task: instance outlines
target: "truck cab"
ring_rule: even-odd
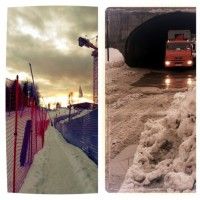
[[[194,63],[193,58],[194,57],[193,52],[193,46],[191,41],[190,32],[182,31],[172,31],[169,33],[168,31],[168,40],[166,43],[165,62],[165,66],[166,68],[177,67],[192,67]]]

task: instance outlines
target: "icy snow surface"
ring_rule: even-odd
[[[143,132],[141,134],[139,144],[135,153],[133,163],[126,173],[125,179],[120,189],[120,192],[149,192],[153,191],[166,192],[191,192],[195,191],[196,177],[196,157],[195,153],[196,149],[196,134],[195,130],[196,116],[196,109],[195,88],[191,88],[188,92],[175,94],[171,107],[166,111],[165,116],[156,120],[149,119],[145,124]]]
[[[62,136],[57,130],[50,126],[49,125],[45,138],[45,143],[44,147],[35,157],[33,163],[29,172],[22,187],[20,192],[25,193],[46,193],[44,194],[53,193],[57,194],[76,193],[92,193],[97,192],[97,167],[95,163],[91,160],[78,148],[68,143],[64,140]]]

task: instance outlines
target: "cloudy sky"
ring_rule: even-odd
[[[31,80],[30,71],[28,61],[32,64],[35,81],[39,87],[40,93],[45,99],[46,103],[56,101],[67,102],[66,97],[70,91],[73,91],[75,96],[77,95],[79,87],[81,84],[84,96],[87,100],[92,100],[92,63],[93,61],[91,55],[92,50],[85,47],[79,47],[77,40],[80,36],[89,38],[95,45],[97,33],[97,8],[91,7],[60,7],[56,6],[54,7],[31,7],[9,8],[8,13],[7,42],[7,78],[13,79],[18,73],[20,78],[20,79]]]

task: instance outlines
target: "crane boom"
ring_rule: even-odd
[[[93,48],[95,50],[99,49],[94,45],[88,40],[88,39],[80,37],[78,38],[79,46],[81,47],[85,46],[89,48]]]

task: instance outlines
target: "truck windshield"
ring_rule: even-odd
[[[168,43],[167,45],[167,49],[170,50],[187,50],[185,49],[191,50],[191,45],[187,43]]]

